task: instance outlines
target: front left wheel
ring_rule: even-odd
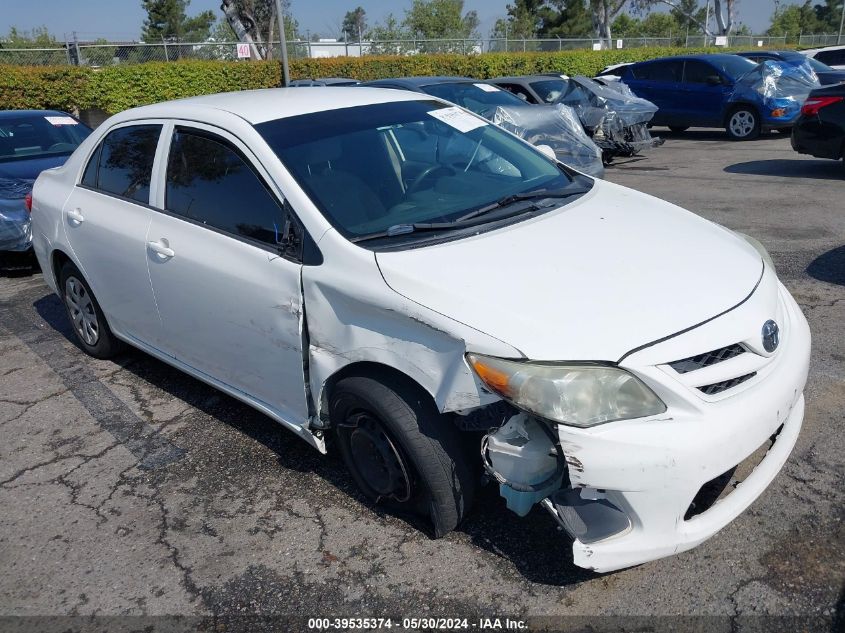
[[[475,485],[475,477],[466,457],[459,432],[450,419],[440,414],[427,396],[414,386],[400,379],[385,375],[378,379],[354,376],[340,380],[332,391],[330,413],[340,453],[355,483],[368,499],[398,513],[430,518],[435,538],[443,536],[457,526],[467,513],[472,501]]]
[[[761,123],[759,114],[753,107],[741,105],[734,108],[729,114],[727,119],[726,130],[729,137],[733,140],[752,140],[759,137],[761,129]]]
[[[111,358],[121,350],[121,343],[112,333],[96,299],[78,268],[72,263],[68,261],[62,267],[59,278],[62,297],[68,316],[80,345],[86,353],[96,358],[103,359]]]

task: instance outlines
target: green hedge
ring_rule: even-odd
[[[280,67],[278,62],[179,61],[113,66],[97,69],[70,67],[33,67],[0,65],[0,109],[59,109],[73,111],[96,107],[112,113],[131,107],[167,100],[211,93],[278,86],[280,82]],[[593,75],[608,65],[628,61],[636,61],[668,55],[703,52],[707,49],[680,48],[637,48],[620,50],[588,51],[581,50],[546,53],[492,53],[476,55],[432,54],[431,55],[350,57],[290,60],[291,78],[335,77],[340,76],[365,80],[396,76],[433,75],[458,75],[480,78],[548,72]]]

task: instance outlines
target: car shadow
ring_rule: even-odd
[[[842,286],[845,286],[845,245],[830,250],[824,253],[812,261],[806,269],[808,275],[817,280]]]
[[[275,421],[243,403],[139,350],[131,348],[115,358],[113,362],[148,383],[240,432],[273,451],[280,467],[298,472],[316,474],[339,491],[354,498],[380,517],[390,516],[383,507],[371,503],[357,489],[336,451],[329,450],[329,456],[324,456],[285,430]],[[526,517],[520,518],[506,508],[496,485],[490,484],[479,489],[471,512],[455,533],[447,538],[467,539],[474,545],[511,563],[529,582],[558,586],[579,583],[600,575],[574,566],[571,547],[573,540],[558,529],[552,517],[537,506]],[[53,293],[34,301],[33,306],[41,318],[56,332],[78,347],[77,341],[61,300]],[[430,527],[415,517],[399,516],[400,521],[431,536]]]
[[[779,159],[765,159],[732,164],[724,168],[724,172],[736,174],[773,176],[795,178],[807,178],[827,180],[845,180],[845,172],[841,163],[831,160]]]

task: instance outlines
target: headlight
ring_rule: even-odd
[[[756,239],[746,234],[734,231],[734,233],[749,243],[761,256],[766,266],[772,270],[773,272],[776,271],[773,261],[770,255],[764,246]]]
[[[514,361],[468,353],[467,358],[478,376],[487,386],[519,408],[556,422],[581,427],[588,427],[611,421],[656,415],[666,411],[666,406],[653,391],[632,374],[616,367],[597,365],[553,365]]]

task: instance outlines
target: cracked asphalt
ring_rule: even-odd
[[[534,629],[595,625],[572,616],[617,616],[602,621],[616,631],[636,621],[621,616],[659,616],[669,629],[681,628],[678,616],[695,616],[690,625],[723,630],[779,630],[777,623],[797,622],[803,630],[843,630],[845,545],[843,412],[845,408],[845,171],[840,164],[794,155],[785,136],[772,134],[753,142],[731,143],[718,133],[693,131],[678,135],[656,128],[668,141],[643,159],[623,161],[608,169],[608,179],[662,197],[762,241],[811,324],[813,351],[804,428],[792,457],[766,493],[734,523],[694,551],[602,576],[573,567],[569,542],[539,508],[522,520],[508,511],[492,486],[482,491],[468,520],[455,532],[436,542],[416,526],[369,505],[351,484],[338,457],[324,457],[262,415],[141,352],[128,351],[113,362],[90,359],[75,346],[62,305],[36,274],[0,276],[0,570],[0,630],[74,630],[89,619],[24,619],[10,616],[199,616],[211,619],[217,630],[234,630],[246,620],[251,631],[287,621],[289,629],[305,627],[303,617],[364,616],[371,617],[490,616],[528,619]],[[130,620],[116,618],[102,630],[117,630]],[[704,260],[718,253],[689,253]]]

